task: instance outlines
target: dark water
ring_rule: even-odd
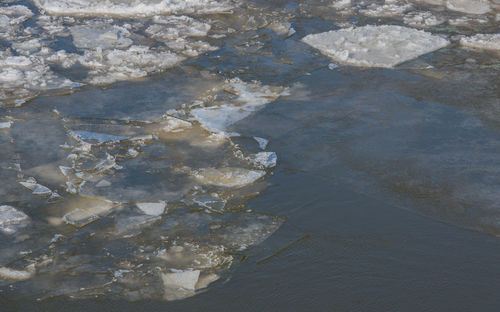
[[[244,31],[224,39],[221,50],[205,54],[164,73],[140,81],[116,83],[106,88],[87,86],[68,94],[41,96],[18,108],[0,108],[17,119],[9,132],[16,145],[3,144],[19,156],[23,167],[29,168],[59,161],[66,154],[57,148],[67,135],[64,127],[77,127],[119,135],[127,135],[111,128],[126,121],[153,120],[167,111],[197,98],[219,80],[238,77],[245,81],[257,80],[269,85],[290,87],[290,91],[227,129],[243,135],[232,139],[246,151],[257,152],[252,136],[269,139],[267,150],[277,153],[278,165],[256,187],[259,193],[256,197],[253,189],[242,191],[241,199],[224,216],[252,210],[251,214],[283,218],[283,224],[263,242],[243,251],[232,252],[233,264],[221,273],[222,278],[196,296],[169,302],[156,298],[131,301],[104,293],[74,299],[64,293],[40,297],[43,282],[5,284],[0,295],[0,311],[416,311],[498,311],[500,307],[500,240],[499,173],[500,127],[497,55],[489,52],[467,51],[453,45],[392,69],[367,69],[344,66],[329,70],[330,60],[298,41],[303,35],[331,29],[331,21],[316,2],[300,2],[301,7],[311,5],[309,14],[297,12],[298,3],[279,1],[270,3],[252,3],[264,11],[273,9],[296,14],[292,24],[298,33],[286,39],[263,27]],[[122,162],[134,178],[123,182],[111,196],[126,197],[128,186],[144,189],[149,185],[168,185],[146,194],[153,200],[168,187],[173,189],[185,181],[176,175],[165,183],[164,167],[175,167],[180,163],[192,166],[210,166],[222,162],[235,163],[226,145],[219,151],[206,152],[161,138],[160,142],[143,146],[144,162]],[[13,189],[9,175],[0,186],[5,202],[26,204],[31,216],[44,218],[50,209],[47,204]],[[152,238],[168,226],[162,221],[161,226],[134,239],[134,243],[121,239],[102,241],[115,257],[129,257],[128,249],[134,244],[157,246],[158,242]],[[113,219],[104,219],[78,231],[102,233]],[[184,208],[180,204],[169,218],[183,220]],[[96,245],[75,242],[73,248],[89,251]],[[40,236],[53,237],[53,230],[39,229]],[[161,176],[143,169],[147,165],[160,170]],[[195,238],[203,235],[189,233],[189,223],[184,230]],[[133,123],[139,129],[147,128],[145,124]],[[114,267],[103,259],[103,268]],[[433,69],[424,68],[423,63],[434,65]],[[194,214],[203,216],[205,212],[196,210]],[[240,42],[249,43],[242,50]],[[61,116],[71,121],[59,122]]]

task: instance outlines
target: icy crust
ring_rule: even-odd
[[[500,51],[500,34],[478,34],[473,36],[467,37],[462,37],[460,40],[460,44],[465,47],[477,49],[482,49],[489,50]]]
[[[235,5],[234,1],[227,1],[222,0],[218,1],[210,0],[143,0],[139,1],[135,0],[109,0],[105,1],[97,0],[33,0],[34,4],[49,14],[79,16],[97,16],[134,17],[148,17],[156,15],[179,14],[193,14],[222,13],[230,11]]]
[[[388,25],[378,26],[369,25],[361,27],[343,29],[322,33],[309,35],[303,38],[302,41],[318,49],[324,54],[339,62],[350,65],[368,67],[380,67],[391,68],[401,63],[415,58],[419,56],[439,49],[448,45],[449,41],[438,36],[433,35],[429,33],[405,27]]]

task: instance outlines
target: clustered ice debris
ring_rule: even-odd
[[[182,106],[153,121],[116,120],[98,125],[60,116],[68,137],[59,145],[67,151],[67,157],[48,167],[58,168],[66,193],[55,184],[41,184],[31,177],[25,178],[17,163],[18,182],[37,197],[48,199],[50,211],[46,221],[54,230],[66,233],[37,240],[30,231],[41,221],[29,218],[30,211],[7,205],[0,206],[0,232],[11,237],[14,232],[20,243],[16,254],[9,258],[3,250],[0,265],[0,286],[17,281],[40,278],[36,274],[50,272],[56,289],[44,289],[44,283],[33,283],[34,293],[41,298],[62,295],[77,297],[114,294],[132,300],[151,298],[174,300],[189,297],[221,278],[232,263],[234,254],[261,242],[279,228],[284,219],[241,210],[240,205],[264,188],[263,178],[277,163],[277,153],[266,151],[268,139],[253,137],[261,152],[251,153],[232,141],[238,133],[228,132],[233,125],[288,92],[288,88],[268,86],[235,78],[224,81],[193,102]],[[36,16],[26,5],[0,6],[0,39],[8,41],[9,47],[0,46],[0,102],[19,104],[45,90],[77,87],[82,83],[101,85],[117,81],[141,78],[177,65],[185,59],[218,49],[203,39],[207,37],[220,38],[225,35],[209,35],[217,21],[200,14],[229,12],[239,4],[235,1],[194,0],[144,0],[138,1],[108,0],[33,0],[42,13]],[[304,41],[339,62],[356,66],[391,67],[447,45],[448,41],[438,36],[406,27],[385,25],[347,28],[304,37]],[[398,19],[410,27],[425,28],[442,24],[465,25],[488,22],[495,5],[487,0],[388,0],[375,3],[367,1],[336,0],[328,4],[342,14],[360,13],[368,17]],[[481,34],[461,38],[460,43],[465,47],[500,50],[498,34]],[[267,25],[280,35],[292,36],[296,31],[288,20]],[[79,78],[64,78],[65,71],[53,68],[73,69],[79,67],[86,74]],[[9,133],[14,121],[2,117],[1,133]],[[103,254],[87,249],[80,239],[103,248]],[[442,9],[468,14],[447,20]],[[421,3],[441,6],[429,11],[421,11]],[[141,173],[154,177],[144,185]],[[58,40],[65,41],[61,46],[52,43]],[[34,253],[25,246],[37,246]],[[123,250],[132,251],[123,258]],[[114,250],[118,241],[120,251]]]
[[[119,121],[94,123],[90,121],[66,117],[54,109],[54,115],[66,134],[57,144],[66,151],[67,157],[49,165],[48,169],[38,170],[40,180],[46,181],[52,167],[60,171],[59,185],[50,184],[42,185],[33,177],[24,178],[19,183],[38,197],[47,198],[57,193],[53,191],[66,184],[66,193],[48,206],[50,211],[47,222],[57,233],[41,242],[29,235],[34,223],[26,214],[10,206],[0,206],[0,229],[7,234],[17,233],[19,237],[27,237],[21,246],[30,242],[37,245],[37,253],[18,251],[14,262],[0,261],[0,285],[32,279],[36,285],[32,291],[41,298],[63,295],[82,298],[92,294],[105,296],[110,294],[131,300],[150,298],[176,300],[194,295],[225,275],[233,260],[233,255],[261,242],[279,228],[284,219],[248,211],[242,212],[238,207],[266,185],[259,181],[276,165],[277,155],[272,152],[249,153],[233,142],[226,131],[232,124],[288,92],[286,88],[269,86],[256,82],[245,82],[237,78],[210,84],[215,86],[188,105],[183,105],[154,121]],[[203,125],[209,119],[196,118],[190,110],[220,105],[247,108],[243,115],[236,110],[229,110],[225,115],[229,121],[211,131]],[[78,242],[80,238],[87,236],[107,252],[101,254],[87,251]],[[150,174],[151,167],[160,170],[161,181],[141,183],[141,175]],[[35,281],[39,279],[55,278],[49,284],[58,286],[47,289]],[[123,250],[114,251],[112,246],[118,242],[127,246],[127,256],[123,258]],[[165,145],[170,145],[170,152],[164,155],[153,152]],[[256,138],[255,144],[265,149],[268,141],[262,138]],[[37,273],[50,272],[52,277]],[[103,273],[103,263],[107,263]]]
[[[166,70],[179,64],[187,58],[199,56],[200,54],[219,49],[200,39],[208,36],[211,26],[211,21],[182,15],[172,16],[162,16],[166,14],[199,14],[227,12],[236,4],[230,1],[201,0],[197,1],[153,1],[149,3],[142,1],[61,1],[42,0],[34,2],[42,11],[60,16],[36,15],[27,7],[22,5],[4,6],[0,7],[0,38],[11,43],[10,47],[0,47],[0,104],[20,104],[46,90],[72,88],[87,84],[103,85],[123,80],[133,80]],[[62,38],[71,38],[74,49],[50,44]],[[76,83],[73,78],[62,76],[78,66],[81,74]],[[126,21],[122,18],[139,19],[146,18],[140,22]],[[22,23],[32,18],[35,22],[27,26]],[[55,73],[53,67],[58,67],[68,70]],[[114,15],[113,19],[103,17]]]
[[[379,26],[370,25],[361,27],[344,29],[309,35],[303,38],[302,41],[318,49],[324,54],[339,62],[350,65],[358,66],[391,68],[401,63],[415,58],[421,55],[443,48],[449,44],[448,40],[438,36],[422,31],[400,26],[386,25]]]

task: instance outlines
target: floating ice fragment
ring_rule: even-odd
[[[233,1],[195,0],[188,1],[182,0],[145,0],[137,1],[109,0],[105,1],[99,0],[32,0],[40,8],[51,14],[62,15],[87,16],[116,16],[133,18],[134,17],[144,17],[158,15],[164,15],[178,13],[195,13],[199,14],[212,13],[222,13],[230,11],[234,6]]]
[[[12,125],[13,122],[11,121],[7,121],[5,122],[0,122],[0,129],[10,129]]]
[[[259,153],[248,156],[248,158],[249,162],[253,164],[256,167],[260,169],[271,168],[275,167],[277,163],[277,157],[276,153],[272,152],[259,152]]]
[[[190,122],[182,120],[183,119],[173,117],[171,116],[166,116],[164,121],[160,123],[161,130],[167,132],[171,132],[175,133],[177,132],[181,132],[192,127],[192,125]]]
[[[159,202],[157,203],[136,203],[136,206],[143,212],[148,215],[155,216],[159,216],[163,214],[165,210],[166,206],[166,202]]]
[[[211,273],[210,274],[202,275],[201,274],[198,280],[198,281],[195,286],[196,290],[201,289],[203,289],[207,287],[212,283],[218,280],[219,280],[220,277],[217,274]]]
[[[404,23],[412,27],[421,28],[440,25],[445,22],[444,18],[439,17],[428,11],[413,11],[404,16]]]
[[[79,228],[91,223],[92,222],[109,213],[116,205],[116,204],[111,201],[91,198],[87,198],[81,197],[70,204],[70,209],[73,209],[62,217],[63,221],[72,225]]]
[[[213,132],[224,132],[227,127],[247,117],[253,112],[258,110],[265,105],[275,100],[280,96],[288,94],[288,88],[264,86],[258,83],[246,83],[237,78],[229,81],[225,90],[229,93],[235,95],[234,103],[224,103],[217,105],[206,107],[193,108],[190,112],[194,120],[198,121],[206,129]]]
[[[161,219],[159,216],[147,215],[141,215],[139,216],[122,216],[117,219],[116,224],[116,232],[115,234],[124,236],[125,237],[131,237],[136,235],[140,233],[143,228]]]
[[[302,41],[318,49],[324,54],[330,57],[336,61],[355,66],[378,67],[390,68],[404,62],[446,46],[449,44],[448,40],[442,38],[423,31],[400,26],[387,25],[379,26],[368,25],[363,27],[342,29],[323,33],[309,35],[303,38]]]
[[[500,51],[500,34],[478,34],[468,37],[462,37],[460,40],[460,45],[471,48],[490,50],[495,50]]]
[[[30,190],[31,190],[33,195],[41,196],[44,197],[49,196],[53,193],[52,192],[49,188],[40,184],[38,184],[34,178],[30,177],[25,181],[19,182],[21,185]]]
[[[92,132],[81,130],[73,130],[69,132],[71,136],[76,137],[81,140],[91,140],[99,142],[97,143],[110,142],[118,142],[122,140],[129,138],[125,136],[118,136],[100,133]]]
[[[11,206],[6,205],[2,205],[0,208],[0,231],[6,234],[11,234],[15,231],[17,227],[21,227],[25,225],[29,222],[29,217],[21,211]]]
[[[358,10],[364,15],[375,17],[389,17],[398,16],[403,14],[412,8],[412,4],[403,4],[387,3],[383,5],[379,5],[375,3],[370,5],[365,9]]]
[[[112,185],[111,182],[110,182],[107,180],[103,179],[101,180],[97,183],[96,184],[95,186],[98,187],[107,187]]]
[[[20,281],[29,279],[33,276],[35,272],[35,268],[34,264],[33,264],[26,267],[25,270],[16,270],[5,267],[0,267],[0,279]]]
[[[259,146],[259,147],[261,150],[265,150],[269,142],[269,140],[263,138],[257,137],[253,137],[257,142]]]
[[[70,28],[74,45],[79,48],[91,49],[100,48],[104,49],[111,48],[126,48],[132,45],[133,41],[127,37],[131,34],[126,28],[106,23],[95,23],[90,25],[86,25],[74,26]]]
[[[217,169],[213,168],[204,168],[193,171],[194,177],[200,182],[204,184],[226,187],[242,187],[252,183],[259,179],[265,175],[265,171],[257,170],[251,170],[240,168],[236,168],[226,167]]]
[[[471,14],[485,14],[491,11],[489,0],[447,0],[446,7],[451,10]]]
[[[171,273],[161,273],[162,278],[165,288],[171,288],[175,289],[178,288],[182,288],[188,290],[196,290],[196,284],[198,281],[200,274],[200,270],[195,270],[191,271],[182,271]]]

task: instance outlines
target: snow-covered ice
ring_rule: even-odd
[[[435,51],[448,45],[449,41],[441,37],[423,31],[405,27],[388,25],[378,26],[369,25],[361,27],[344,29],[309,35],[303,38],[302,41],[318,49],[324,54],[339,62],[350,65],[369,67],[381,67],[390,68],[424,54]]]
[[[500,51],[500,34],[477,34],[473,36],[467,37],[462,37],[460,40],[460,45],[471,48],[480,49]]]

